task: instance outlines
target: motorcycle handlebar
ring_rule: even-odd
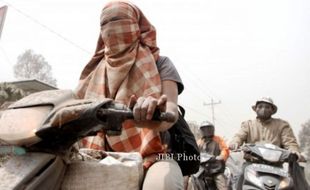
[[[36,136],[37,136],[44,140],[34,147],[53,149],[57,150],[60,149],[66,149],[69,147],[79,139],[83,137],[95,135],[99,131],[103,130],[106,135],[110,136],[114,136],[121,135],[124,121],[130,119],[134,119],[133,111],[126,106],[112,101],[100,101],[86,104],[86,106],[78,109],[73,109],[69,111],[63,113],[70,113],[67,122],[60,124],[57,128],[53,125],[49,124],[41,128],[36,132]],[[167,112],[161,112],[157,110],[154,115],[153,120],[161,121],[174,122],[176,117],[174,114]],[[58,115],[64,116],[61,114],[54,114],[58,116],[54,118],[54,122],[58,124],[60,119],[62,119],[65,117],[59,117]],[[77,117],[71,113],[77,113],[74,111],[78,111]],[[75,117],[70,121],[72,115]]]
[[[102,119],[105,117],[113,117],[123,118],[124,120],[129,119],[134,119],[133,111],[129,109],[120,109],[108,108],[109,109],[100,108],[97,113],[98,117]],[[151,120],[155,121],[159,121],[174,122],[175,120],[175,115],[169,112],[161,112],[160,110],[156,109]]]

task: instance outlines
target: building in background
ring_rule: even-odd
[[[28,80],[23,80],[11,82],[6,82],[9,84],[11,84],[18,88],[22,90],[26,93],[29,94],[41,91],[48,90],[53,90],[57,89],[57,88],[44,82],[40,81],[36,79],[32,79]]]
[[[1,102],[0,103],[0,111],[5,109],[11,104],[15,101],[23,97],[24,96],[37,92],[48,90],[53,90],[57,89],[57,88],[48,84],[43,82],[36,79],[31,79],[29,80],[22,80],[10,82],[4,82],[0,83],[0,85],[4,86],[11,88],[13,87],[19,91],[23,93],[22,94],[21,96],[16,96],[16,98],[12,98],[10,93],[5,92],[1,92],[3,90],[5,90],[5,87],[4,88],[0,88],[0,95],[1,96],[4,94],[6,94],[6,100]]]

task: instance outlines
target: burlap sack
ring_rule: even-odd
[[[87,160],[88,161],[74,161],[70,163],[65,174],[63,183],[61,189],[68,190],[66,189],[75,190],[83,190],[88,189],[95,190],[99,189],[110,190],[128,190],[138,190],[142,182],[143,177],[143,173],[142,158],[140,154],[136,153],[123,153],[107,152],[108,156],[99,162]]]

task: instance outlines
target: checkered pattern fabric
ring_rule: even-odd
[[[95,54],[82,72],[77,90],[77,95],[81,98],[111,98],[121,103],[128,104],[131,95],[160,97],[161,91],[161,80],[156,66],[156,62],[159,56],[159,49],[156,45],[156,32],[154,28],[145,17],[138,7],[127,2],[111,2],[103,8],[100,21],[101,25],[101,32],[98,40]],[[113,151],[126,152],[140,152],[144,158],[151,157],[155,154],[164,151],[164,149],[158,133],[146,128],[137,128],[136,124],[132,121],[127,121],[123,123],[122,135],[118,136],[107,136],[101,133],[94,137],[89,137],[82,140],[83,147],[104,150],[104,137]]]

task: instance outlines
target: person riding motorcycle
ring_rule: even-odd
[[[224,174],[225,166],[225,162],[229,156],[229,150],[226,144],[222,138],[220,136],[214,135],[215,129],[214,125],[208,121],[204,121],[199,128],[202,138],[198,139],[197,143],[201,153],[207,153],[215,156],[215,164],[219,164],[219,173],[213,176],[213,179],[215,183],[217,189],[222,190],[226,190],[227,188],[227,182],[226,178]]]
[[[244,143],[256,144],[259,143],[270,143],[290,151],[298,156],[297,160],[303,159],[302,158],[297,140],[289,123],[281,119],[271,117],[276,113],[278,108],[274,103],[272,99],[268,97],[264,97],[257,100],[255,104],[251,108],[256,112],[257,116],[256,119],[244,121],[241,125],[241,129],[235,134],[232,140],[229,145],[229,150],[236,150]],[[243,168],[237,179],[238,188],[242,185],[243,173]]]
[[[297,140],[289,123],[281,119],[272,117],[277,111],[278,107],[274,104],[272,99],[268,97],[264,97],[257,100],[255,104],[251,108],[256,112],[257,116],[256,119],[244,121],[241,125],[241,129],[236,133],[229,145],[229,149],[235,150],[244,143],[252,143],[254,144],[258,142],[265,143],[270,143],[291,151],[297,154],[298,158],[301,158],[300,149]]]
[[[119,103],[127,105],[133,110],[134,120],[128,120],[123,123],[121,136],[110,136],[100,131],[96,136],[84,138],[80,143],[80,147],[101,150],[117,152],[138,152],[142,155],[145,175],[142,189],[183,189],[182,176],[181,170],[177,162],[172,159],[158,160],[159,155],[167,152],[167,149],[163,143],[160,136],[160,132],[168,130],[177,121],[178,115],[178,110],[177,101],[178,95],[183,89],[180,78],[176,71],[168,71],[175,69],[167,58],[160,56],[156,41],[156,32],[155,28],[136,5],[126,1],[111,1],[103,8],[100,19],[100,33],[95,54],[85,67],[82,72],[77,90],[78,97],[82,99],[93,98],[91,99],[109,98],[114,100]],[[157,108],[164,112],[169,112],[175,115],[175,122],[161,122],[151,121],[153,115]]]

